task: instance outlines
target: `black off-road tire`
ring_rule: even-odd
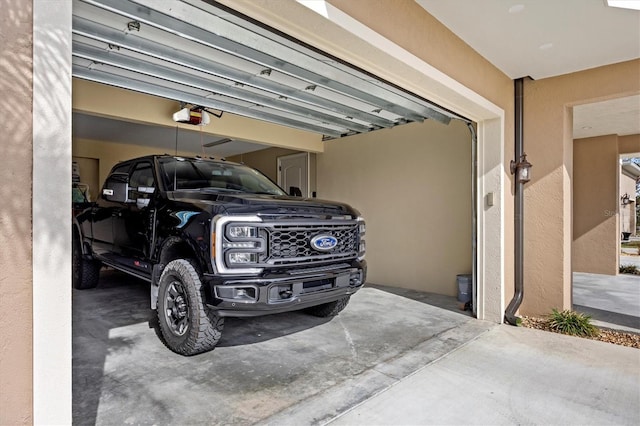
[[[304,312],[317,317],[332,317],[338,315],[348,304],[351,296],[346,296],[342,298],[335,301],[311,307],[304,310]]]
[[[224,324],[224,318],[220,317],[205,305],[204,290],[200,276],[196,269],[190,261],[185,259],[176,259],[167,264],[163,271],[159,281],[159,291],[157,305],[158,322],[164,343],[167,347],[176,353],[189,356],[209,351],[215,347],[221,337]]]
[[[80,239],[75,233],[73,237],[72,258],[72,279],[73,287],[81,290],[95,288],[98,284],[101,266],[101,262],[83,257],[80,244],[81,244]]]

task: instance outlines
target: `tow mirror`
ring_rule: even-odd
[[[114,202],[125,203],[132,201],[128,198],[129,190],[129,176],[125,173],[114,173],[108,177],[102,190],[102,197],[106,200]]]
[[[139,198],[136,200],[136,204],[139,209],[142,209],[148,207],[150,200],[149,198]]]

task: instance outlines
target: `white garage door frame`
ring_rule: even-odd
[[[71,1],[33,0],[34,47],[33,52],[33,323],[34,424],[70,424],[72,419],[71,404],[71,282],[70,259],[71,234],[70,209],[70,201],[71,175]],[[504,308],[504,201],[505,197],[504,142],[505,115],[503,110],[426,63],[328,4],[313,2],[328,22],[381,49],[392,59],[405,64],[423,77],[420,86],[413,87],[409,82],[399,81],[385,69],[373,69],[367,58],[354,56],[350,59],[354,64],[475,121],[478,125],[478,198],[477,202],[478,272],[478,318],[502,323]],[[299,33],[306,30],[287,23],[287,15],[271,16],[266,24],[289,29],[292,36],[305,40],[314,40],[314,35]],[[260,10],[260,3],[244,2],[246,15],[261,16],[267,12]],[[496,194],[497,202],[490,210],[483,207],[484,194]],[[331,46],[325,45],[316,35],[314,45],[331,53]]]

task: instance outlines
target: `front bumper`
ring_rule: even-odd
[[[299,270],[292,270],[276,274],[265,274],[259,277],[222,277],[205,273],[204,280],[207,290],[207,304],[210,308],[215,309],[220,316],[239,317],[247,317],[292,311],[331,302],[353,294],[361,288],[366,278],[366,263],[364,261],[345,264]]]

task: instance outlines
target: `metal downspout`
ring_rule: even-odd
[[[515,293],[505,312],[505,321],[510,324],[516,326],[518,322],[518,317],[516,317],[516,313],[523,299],[524,293],[524,280],[523,273],[524,251],[524,243],[523,239],[524,229],[524,221],[523,217],[524,209],[524,183],[519,181],[517,177],[517,166],[524,154],[523,131],[523,77],[514,81],[515,97],[515,162],[512,162],[512,171],[515,175],[515,198],[514,229],[515,233],[514,240],[515,249],[514,258],[515,263],[514,268],[515,276],[514,289]]]

